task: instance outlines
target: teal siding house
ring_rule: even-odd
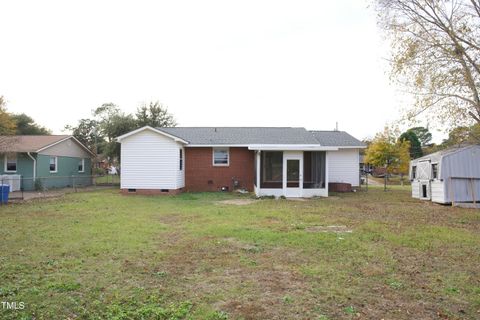
[[[0,183],[9,184],[11,191],[23,190],[25,191],[92,185],[92,159],[94,155],[91,151],[72,136],[66,135],[34,135],[30,136],[0,136]]]

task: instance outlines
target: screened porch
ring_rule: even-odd
[[[328,196],[327,165],[327,155],[326,151],[268,151],[260,150],[256,151],[255,164],[255,178],[254,183],[257,196],[270,196],[301,197],[324,196]]]

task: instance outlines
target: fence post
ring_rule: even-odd
[[[72,187],[75,193],[77,191],[76,188],[75,181],[75,177],[76,176],[72,175]]]

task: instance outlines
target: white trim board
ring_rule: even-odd
[[[188,141],[182,139],[178,137],[172,135],[165,132],[149,126],[145,126],[127,133],[116,138],[115,138],[117,142],[121,142],[124,139],[128,137],[136,134],[143,131],[148,130],[170,138],[175,141],[178,142],[185,144],[188,144]]]

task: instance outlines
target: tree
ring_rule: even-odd
[[[73,135],[80,141],[94,150],[96,146],[99,152],[101,152],[110,159],[120,160],[120,144],[116,142],[116,138],[141,126],[148,125],[154,127],[176,126],[176,123],[172,115],[168,113],[168,109],[157,102],[144,105],[137,109],[136,115],[125,113],[114,103],[105,103],[92,111],[93,119],[81,119],[76,126],[67,125],[64,129],[71,130]]]
[[[457,127],[453,129],[449,132],[448,138],[444,140],[440,146],[440,149],[444,149],[446,148],[458,146],[466,144],[480,144],[480,124],[476,124],[471,126],[463,126]]]
[[[105,136],[106,141],[103,145],[104,154],[108,157],[114,159],[120,160],[120,144],[116,142],[115,138],[131,131],[137,128],[137,123],[133,116],[129,114],[120,113],[115,115],[108,119],[108,122],[100,123],[101,130]]]
[[[412,119],[423,113],[428,117],[446,122],[452,126],[462,123],[480,123],[480,97],[479,93],[480,71],[480,0],[376,0],[380,26],[385,30],[392,42],[391,77],[415,96],[415,104],[407,114],[408,119]]]
[[[81,119],[76,126],[68,125],[65,126],[65,129],[71,131],[71,133],[74,137],[91,150],[97,153],[97,154],[103,152],[97,147],[103,145],[104,141],[103,136],[99,136],[97,133],[98,122],[93,119]]]
[[[431,144],[432,136],[428,128],[422,127],[414,127],[409,129],[410,131],[414,132],[420,142],[422,147],[426,147]]]
[[[385,128],[384,132],[378,133],[373,140],[367,149],[365,155],[365,162],[378,167],[384,167],[386,171],[384,182],[384,190],[386,190],[387,182],[387,174],[395,172],[399,173],[402,177],[402,184],[403,182],[403,175],[408,172],[410,156],[409,150],[410,148],[410,144],[408,140],[397,139],[391,129]]]
[[[411,149],[409,141],[399,141],[396,145],[397,150],[398,154],[398,162],[397,173],[399,173],[401,178],[401,184],[403,187],[404,183],[404,176],[409,174],[409,170],[411,157],[410,156],[410,149]]]
[[[106,103],[92,111],[93,115],[96,119],[98,126],[98,134],[104,141],[101,145],[104,154],[108,157],[114,159],[120,159],[120,145],[116,142],[115,138],[135,129],[137,126],[137,122],[133,116],[129,114],[126,114],[120,110],[118,106],[112,103]]]
[[[15,135],[16,125],[14,120],[11,116],[7,111],[6,106],[6,101],[4,97],[0,95],[0,135]]]
[[[408,141],[410,144],[409,152],[410,156],[411,159],[415,159],[421,157],[423,154],[420,141],[419,140],[415,132],[410,129],[400,135],[399,140],[404,141]]]
[[[51,134],[50,130],[35,123],[34,119],[24,113],[19,114],[15,114],[11,115],[12,119],[16,122],[16,135],[44,135]]]
[[[173,115],[168,113],[168,107],[164,106],[158,102],[150,102],[149,105],[145,104],[138,108],[136,114],[137,123],[139,127],[145,126],[147,125],[153,127],[171,127],[176,126],[176,122],[174,119]]]

